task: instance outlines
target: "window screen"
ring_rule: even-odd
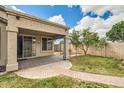
[[[53,44],[52,39],[48,39],[48,50],[52,50],[52,46]]]
[[[42,38],[42,50],[47,50],[47,38]]]

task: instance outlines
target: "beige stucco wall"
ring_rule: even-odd
[[[0,17],[6,19],[7,19],[7,14],[3,11],[0,10]]]
[[[35,32],[31,33],[33,32],[29,32],[29,33],[24,31],[22,34],[31,35],[35,35],[36,37],[37,43],[36,41],[36,57],[45,56],[52,55],[54,52],[54,47],[53,50],[49,51],[42,51],[42,44],[38,43],[39,42],[41,42],[41,38],[42,36],[36,34],[36,33],[45,32],[50,34],[54,34],[57,35],[55,34],[62,35],[67,35],[68,33],[66,30],[60,27],[55,26],[48,24],[36,21],[37,20],[33,20],[23,17],[21,17],[21,15],[19,20],[17,20],[15,15],[11,14],[8,14],[8,27],[15,27],[17,28],[26,29],[30,31],[30,30]]]
[[[104,56],[109,57],[113,57],[117,59],[124,59],[124,43],[120,43],[116,42],[117,43],[108,43],[108,45],[102,49],[99,49],[94,47],[90,47],[88,51],[88,54],[92,55],[101,56],[106,57]],[[69,47],[71,50],[71,54],[76,54],[76,52],[75,47],[71,44],[70,43]],[[78,48],[78,54],[80,54],[84,55],[84,53],[82,49],[80,48]],[[57,44],[55,48],[59,48],[55,50],[60,50],[60,46],[58,43],[58,46]],[[63,45],[61,45],[62,50],[63,52]]]
[[[48,56],[53,54],[54,52],[54,48],[51,49],[53,50],[42,51],[42,38],[44,37],[49,38],[47,37],[54,38],[51,36],[45,36],[39,35],[42,33],[40,31],[36,33],[32,31],[30,32],[29,30],[25,31],[20,30],[22,31],[17,34],[19,35],[28,36],[32,36],[36,37],[36,56],[35,56],[32,58],[37,57]],[[53,44],[54,46],[54,41]],[[31,33],[28,33],[29,32]]]
[[[7,15],[8,23],[8,28],[10,29],[14,27],[14,28],[23,29],[27,29],[29,32],[24,31],[22,29],[21,33],[21,34],[25,35],[34,35],[36,38],[36,57],[45,56],[52,55],[54,52],[54,47],[53,50],[49,51],[42,51],[42,48],[41,39],[43,35],[39,35],[42,34],[39,32],[44,32],[45,34],[45,32],[50,34],[61,35],[66,35],[69,33],[65,30],[68,30],[61,27],[49,24],[50,23],[46,23],[33,19],[20,15],[17,15],[21,17],[18,19],[16,18],[16,14],[12,13],[9,13],[8,11],[8,17]],[[20,34],[19,31],[19,29],[17,34]],[[34,31],[32,32],[29,31]],[[40,34],[37,34],[38,33]]]
[[[35,17],[32,17],[28,15],[26,15],[22,13],[17,12],[13,12],[7,9],[0,9],[0,17],[1,17],[5,19],[7,19],[7,26],[5,27],[7,35],[6,39],[7,39],[6,41],[7,43],[5,51],[6,49],[6,71],[9,71],[18,70],[17,53],[17,37],[20,33],[19,34],[19,29],[26,29],[30,31],[34,31],[33,32],[32,34],[36,36],[36,57],[52,55],[54,52],[54,47],[53,50],[49,51],[42,51],[41,37],[44,35],[38,34],[35,33],[39,32],[37,33],[43,32],[49,34],[50,34],[51,37],[53,37],[53,35],[57,35],[64,36],[68,35],[68,28],[64,26],[56,24],[56,23],[49,22],[41,20]],[[25,32],[24,30],[23,32]],[[27,34],[29,34],[28,32]]]
[[[113,57],[119,59],[124,59],[124,43],[119,43],[115,42],[117,43],[107,43],[109,44],[105,47],[107,48],[100,49],[94,48],[96,47],[90,47],[88,51],[88,54],[93,55],[102,56],[106,57],[104,56],[109,57]],[[75,53],[76,53],[74,47],[71,45],[72,52]],[[79,47],[78,52],[84,54],[83,51],[83,49],[82,51]]]
[[[0,46],[1,50],[0,48],[0,65],[6,65],[6,60],[7,62],[6,58],[7,59],[6,53],[7,47],[6,48],[7,41],[7,37],[6,28],[6,24],[1,22],[0,20],[0,30],[1,30],[0,34],[1,32],[0,36],[1,34],[0,39],[0,44],[1,42]]]
[[[7,60],[6,71],[9,71],[18,70],[17,54],[17,37],[18,29],[16,28],[12,28],[6,27],[7,35]]]
[[[54,51],[53,47],[52,50],[42,51],[42,39],[41,41],[42,37],[43,36],[36,35],[36,39],[37,37],[36,42],[36,56],[38,57],[42,56],[46,56],[53,55]],[[51,38],[52,38],[52,37],[51,36]]]
[[[115,42],[117,43],[109,43],[106,48],[101,49],[97,49],[93,47],[91,48],[90,49],[88,53],[91,54],[101,56],[113,57],[119,59],[124,59],[124,43],[119,43]]]
[[[22,17],[18,20],[17,21],[16,16],[10,15],[8,15],[8,26],[12,26],[16,27],[23,28],[36,31],[40,31],[45,32],[57,34],[66,35],[67,33],[67,31],[66,31],[62,28],[55,26],[51,26],[53,25],[46,24],[39,22],[27,19],[28,18],[22,18]]]

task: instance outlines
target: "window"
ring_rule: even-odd
[[[32,56],[36,56],[36,38],[34,37],[32,37]]]
[[[54,41],[50,38],[42,38],[42,49],[43,51],[52,50],[53,42]]]
[[[47,50],[47,38],[42,38],[42,49],[43,51]]]
[[[52,41],[52,39],[49,38],[48,40],[48,44],[47,47],[48,45],[48,50],[52,50],[52,44],[53,46]]]
[[[31,57],[32,55],[32,37],[24,36],[24,44],[23,42],[24,46],[23,44],[24,51],[23,49],[24,53],[24,57]]]
[[[18,40],[17,43],[17,56],[18,58],[22,58],[23,51],[22,53],[23,49],[23,37],[22,36],[18,36],[17,39]]]

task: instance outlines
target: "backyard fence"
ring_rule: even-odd
[[[107,46],[102,49],[97,49],[93,47],[90,48],[88,54],[96,55],[99,56],[112,57],[119,59],[124,59],[124,43],[109,43]]]
[[[99,49],[94,47],[90,47],[88,51],[88,54],[93,55],[100,56],[109,57],[113,57],[119,59],[124,59],[124,43],[119,43],[115,42],[117,43],[107,43],[109,44],[105,47],[101,49]],[[74,46],[70,44],[71,45],[69,45],[71,50],[71,54],[77,53],[76,52]],[[60,44],[56,45],[56,47],[54,48],[59,48],[55,50],[61,51],[59,50],[63,51],[63,45],[58,45]],[[78,53],[83,55],[84,53],[82,52],[84,51],[79,48],[78,51]]]

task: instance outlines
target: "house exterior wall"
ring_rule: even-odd
[[[0,47],[0,66],[2,66],[6,65],[6,59],[7,57],[6,52],[6,48],[7,44],[6,46],[7,42],[7,37],[6,28],[6,24],[1,22],[0,20],[0,44],[1,42]]]
[[[53,55],[54,51],[54,49],[52,45],[52,50],[42,51],[42,36],[35,36],[37,37],[36,46],[36,56],[38,57],[42,56],[46,56]]]
[[[28,58],[41,57],[46,56],[53,55],[54,51],[53,45],[55,44],[53,42],[52,49],[53,50],[48,50],[42,51],[42,38],[45,38],[43,37],[48,38],[50,37],[48,37],[39,35],[33,35],[35,38],[36,36],[36,56],[28,57]],[[19,35],[25,36],[33,36],[31,34],[21,34]],[[53,39],[53,37],[51,37],[49,38]]]
[[[59,27],[48,25],[50,24],[46,24],[32,20],[26,18],[20,17],[19,21],[18,19],[17,21],[16,16],[12,15],[8,15],[8,26],[12,27],[10,26],[12,26],[20,28],[30,29],[31,30],[45,32],[57,34],[66,35],[67,33],[68,32],[64,29]]]
[[[54,39],[54,37],[51,36],[40,35],[41,33],[40,31],[36,33],[33,31],[30,32],[28,29],[27,31],[22,31],[18,33],[18,35],[22,35],[22,36],[33,36],[36,37],[36,56],[33,56],[32,58],[34,58],[34,57],[43,57],[43,56],[49,56],[49,55],[53,55],[54,52],[54,47],[52,47],[52,50],[46,50],[46,51],[42,51],[42,38],[46,37],[45,38],[51,38]],[[53,42],[53,45],[54,45],[54,42]],[[29,31],[30,33],[28,33]],[[28,32],[27,31],[28,31]],[[30,57],[31,58],[31,57]]]
[[[11,71],[18,70],[17,53],[17,37],[19,34],[19,29],[28,29],[29,31],[33,31],[32,35],[33,34],[35,34],[36,38],[36,57],[52,55],[54,51],[54,47],[53,46],[53,50],[49,51],[42,51],[42,48],[41,39],[43,35],[36,34],[37,32],[40,33],[40,32],[52,34],[56,35],[67,36],[68,34],[68,28],[64,26],[54,23],[47,21],[41,20],[35,17],[31,16],[28,15],[20,12],[10,11],[9,9],[5,9],[0,7],[0,18],[2,18],[7,20],[7,22],[6,26],[3,26],[0,21],[0,25],[3,29],[4,27],[4,31],[2,29],[2,32],[7,32],[5,33],[7,34],[3,33],[1,34],[3,35],[1,41],[2,39],[2,49],[1,47],[2,53],[2,59],[0,59],[0,65],[6,65],[6,71]],[[4,44],[3,42],[3,38],[6,42]],[[28,34],[30,33],[25,33],[23,30],[24,34]],[[66,59],[66,54],[68,53],[65,53],[65,56],[64,56]],[[1,60],[5,60],[3,61],[1,63]],[[64,43],[67,45],[67,42]],[[67,52],[66,48],[65,51],[65,52]],[[52,35],[51,37],[53,37]],[[67,41],[66,39],[65,41]],[[3,52],[4,50],[4,54]]]
[[[25,29],[31,30],[35,31],[33,33],[31,32],[30,34],[34,34],[35,32],[39,32],[39,33],[41,32],[55,34],[62,35],[66,35],[64,36],[68,35],[68,34],[67,30],[64,29],[60,27],[50,25],[50,24],[43,23],[36,21],[38,20],[34,20],[24,17],[22,17],[20,16],[19,20],[17,20],[15,15],[13,14],[8,14],[8,27],[11,27],[9,28],[13,27]],[[42,45],[37,42],[36,43],[36,57],[45,56],[52,55],[54,52],[54,50],[50,51],[38,51],[42,49],[41,48]],[[42,36],[36,35],[36,39],[37,41],[41,41],[41,38],[40,37]],[[27,32],[24,32],[24,34],[28,34]]]
[[[8,27],[6,27],[7,35],[7,60],[6,71],[9,71],[18,70],[17,54],[17,37],[18,29],[13,27],[12,28]]]
[[[7,14],[3,11],[0,10],[0,17],[6,19],[7,19]]]

